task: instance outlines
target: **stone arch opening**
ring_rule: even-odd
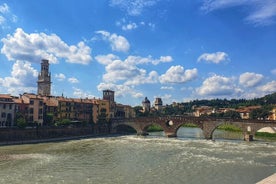
[[[164,129],[160,124],[154,123],[152,123],[144,127],[143,131],[147,133],[148,135],[153,136],[165,136]]]
[[[272,138],[273,140],[275,139],[276,141],[276,124],[275,127],[271,126],[261,128],[257,130],[256,131],[255,135],[255,139],[260,140],[258,139],[263,140],[264,140]]]
[[[122,125],[119,125],[113,128],[113,132],[115,132],[119,134],[137,134],[137,130],[133,127],[129,125],[124,124],[120,124]]]
[[[177,137],[182,138],[189,138],[204,139],[204,136],[203,131],[200,125],[192,122],[184,122],[182,123],[177,127],[176,132]]]
[[[220,139],[237,140],[242,140],[244,139],[244,135],[242,127],[233,123],[229,123],[228,122],[224,123],[219,123],[214,129],[211,134],[212,135],[212,139]]]

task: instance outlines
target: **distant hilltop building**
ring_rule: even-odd
[[[49,61],[45,59],[43,59],[41,63],[41,70],[38,76],[37,86],[38,88],[37,94],[39,95],[46,96],[50,96],[51,94],[51,76],[49,72]]]
[[[163,103],[161,98],[156,98],[154,104],[154,108],[157,110],[161,110],[163,106]]]
[[[146,96],[145,98],[142,102],[143,110],[143,112],[150,112],[150,108],[151,106],[150,102]]]

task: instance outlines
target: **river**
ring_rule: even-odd
[[[245,142],[241,140],[240,135],[231,135],[230,137],[222,131],[216,130],[215,134],[216,140],[214,141],[204,139],[200,130],[196,128],[181,128],[178,132],[178,138],[167,138],[162,136],[163,132],[153,133],[145,137],[138,137],[134,135],[111,137],[104,137],[49,143],[32,144],[5,146],[0,146],[0,183],[25,184],[39,183],[40,184],[49,183],[54,184],[64,183],[68,184],[75,183],[80,184],[84,183],[103,184],[139,184],[153,184],[157,183],[164,184],[203,184],[250,184],[255,183],[271,175],[276,172],[276,142],[257,141],[251,142]]]

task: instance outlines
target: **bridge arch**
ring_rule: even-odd
[[[111,129],[111,133],[118,133],[117,130],[123,127],[128,127],[129,130],[130,128],[136,131],[136,132],[138,135],[140,131],[141,133],[141,128],[135,124],[134,123],[122,122],[124,123],[114,124],[113,124]]]
[[[276,133],[276,125],[274,126],[259,127],[257,130],[256,128],[256,132],[263,132]]]
[[[238,122],[227,121],[223,121],[221,122],[217,122],[214,127],[211,131],[211,138],[214,139],[214,135],[215,131],[219,129],[221,127],[225,126],[225,128],[230,130],[231,131],[238,131],[236,132],[240,131],[241,135],[242,135],[241,138],[245,138],[244,137],[246,131],[244,126]],[[238,136],[237,139],[239,139]]]
[[[137,131],[133,126],[126,124],[120,124],[114,127],[113,128],[113,132],[120,133],[137,133]]]
[[[179,123],[178,124],[175,129],[177,133],[177,131],[182,127],[183,127],[183,125],[195,125],[196,127],[201,129],[202,131],[203,129],[202,123],[198,122],[190,121],[183,121]],[[186,126],[188,127],[190,126]]]
[[[204,138],[203,127],[201,123],[200,122],[188,121],[184,121],[180,123],[179,123],[177,127],[176,128],[175,133],[176,131],[176,136],[182,138],[197,138],[201,139]]]
[[[148,132],[149,127],[151,127],[153,125],[160,127],[162,130],[163,131],[165,131],[164,125],[159,123],[153,122],[150,123],[145,125],[142,129],[142,131],[147,132]]]

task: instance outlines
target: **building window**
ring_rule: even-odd
[[[6,109],[6,104],[3,104],[3,109]]]
[[[32,100],[30,100],[30,105],[33,105],[34,103],[34,101]]]
[[[30,114],[33,114],[33,108],[30,108],[29,111]]]
[[[43,106],[43,101],[39,101],[39,105],[42,106]]]
[[[9,107],[10,111],[12,108],[12,104],[10,104]]]
[[[43,114],[43,109],[39,109],[39,114]]]
[[[2,118],[5,118],[6,117],[6,113],[3,112],[1,115]]]

